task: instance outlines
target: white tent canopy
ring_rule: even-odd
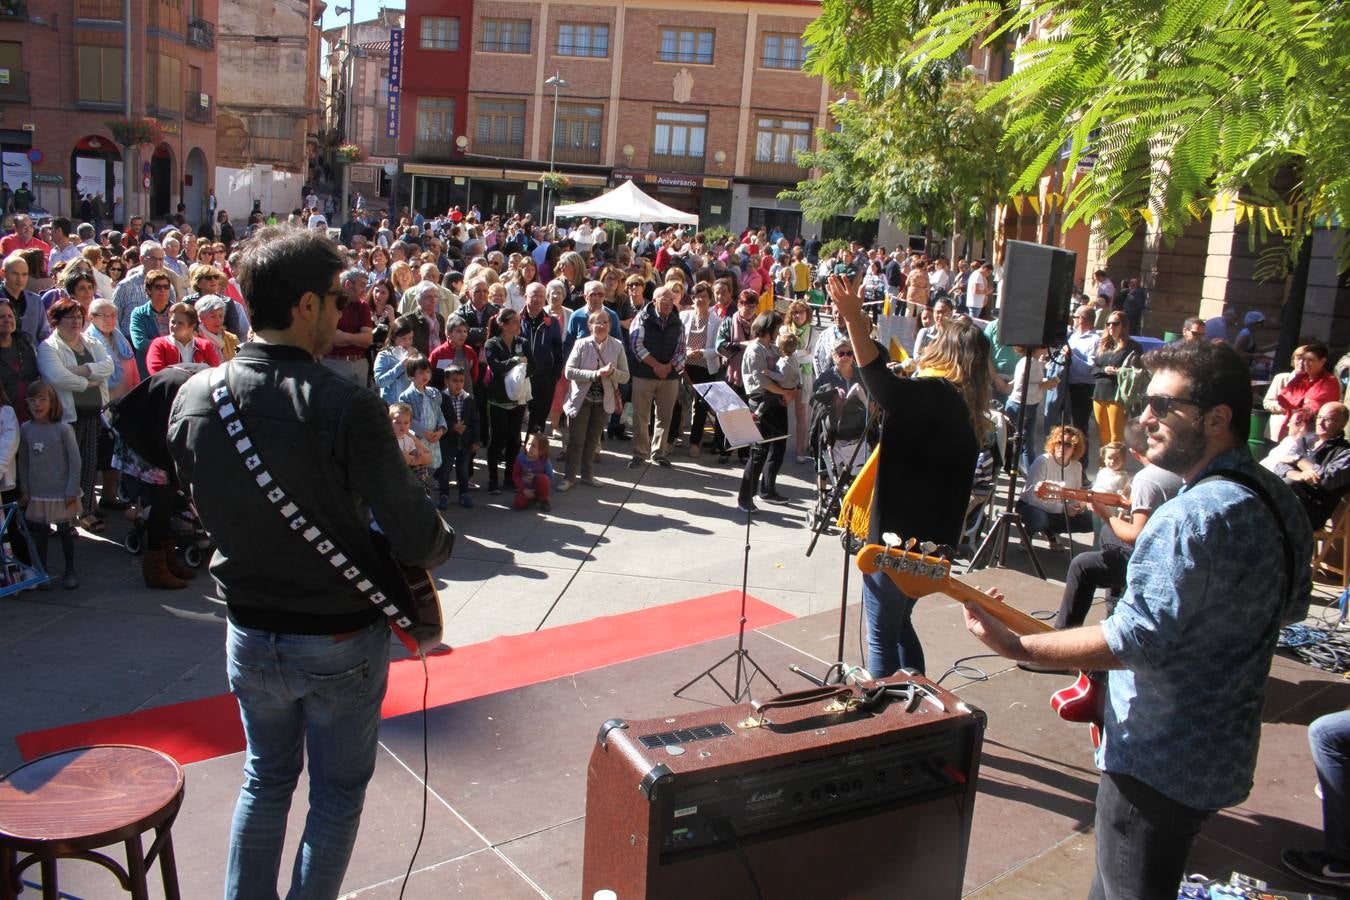
[[[590,217],[596,219],[613,219],[626,222],[683,224],[697,226],[699,217],[663,204],[646,194],[630,179],[612,190],[598,197],[583,202],[559,205],[554,210],[554,217]]]

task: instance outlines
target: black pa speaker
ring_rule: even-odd
[[[1047,346],[1062,343],[1066,337],[1077,253],[1041,244],[1008,240],[1005,245],[1005,261],[1000,322],[999,341],[1006,346]]]

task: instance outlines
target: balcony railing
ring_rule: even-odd
[[[484,156],[523,159],[525,155],[524,142],[514,143],[499,143],[476,141],[471,146],[470,151],[477,155]]]
[[[208,94],[197,91],[187,91],[185,95],[184,108],[184,118],[193,122],[207,124],[214,122],[214,99]]]
[[[23,70],[9,69],[7,77],[7,81],[0,84],[0,103],[30,103],[29,82],[29,73]]]
[[[795,183],[807,178],[807,170],[793,163],[753,160],[750,166],[750,175],[754,177],[786,181]]]
[[[527,38],[518,40],[513,39],[501,40],[484,40],[477,42],[476,46],[479,51],[486,52],[500,53],[529,54],[531,50],[531,40]]]
[[[0,0],[0,19],[10,18],[24,20],[28,18],[28,5],[27,0]]]
[[[209,50],[215,48],[215,24],[199,17],[188,15],[186,37],[189,45]]]
[[[654,153],[650,156],[648,167],[654,170],[660,170],[676,172],[700,173],[704,171],[706,163],[705,157],[701,156],[675,155],[667,155]]]
[[[183,118],[184,114],[182,109],[171,108],[166,105],[161,105],[153,100],[147,103],[146,111],[148,116],[161,119],[170,120],[178,120]]]
[[[553,157],[558,162],[581,164],[599,164],[601,160],[601,147],[597,144],[593,146],[579,145],[558,145],[554,148]]]
[[[452,139],[443,139],[419,138],[415,141],[414,148],[415,155],[421,157],[445,159],[450,158],[455,154],[455,147]]]
[[[385,115],[377,112],[376,120],[379,124],[374,140],[370,147],[371,155],[388,157],[398,155],[398,139],[390,138],[384,128]]]

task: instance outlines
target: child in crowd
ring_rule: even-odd
[[[33,540],[41,563],[46,569],[50,526],[55,525],[66,563],[62,583],[65,589],[75,589],[80,584],[74,568],[74,523],[81,515],[80,484],[81,459],[73,427],[62,421],[63,410],[55,388],[47,382],[39,380],[28,385],[26,399],[30,420],[20,426],[21,447],[18,459],[20,499],[28,529]],[[54,583],[49,580],[39,587],[44,590],[50,590]]]
[[[391,423],[399,448],[408,464],[418,479],[425,485],[428,481],[432,456],[430,448],[411,431],[412,423],[412,409],[407,403],[397,402],[389,405],[389,414]]]
[[[1282,463],[1292,465],[1300,457],[1294,445],[1299,439],[1314,430],[1315,412],[1306,408],[1299,408],[1290,413],[1287,421],[1286,436],[1260,461],[1260,465],[1272,471]]]
[[[543,433],[530,434],[524,449],[517,455],[512,470],[516,493],[513,503],[515,509],[524,510],[537,500],[542,511],[548,512],[552,509],[549,500],[553,471],[549,457],[549,444]]]
[[[1092,490],[1100,492],[1126,494],[1132,477],[1126,472],[1126,450],[1123,442],[1111,442],[1101,448],[1099,454],[1100,467],[1093,481]]]
[[[447,429],[440,440],[441,465],[437,472],[439,491],[438,509],[446,509],[449,504],[449,478],[452,467],[456,477],[460,506],[473,509],[474,503],[469,494],[469,482],[474,454],[480,449],[477,406],[467,388],[467,372],[460,365],[450,365],[443,370],[445,385],[441,399],[441,406]]]
[[[429,387],[431,376],[431,366],[427,359],[420,355],[409,356],[405,364],[405,371],[411,382],[410,386],[400,395],[399,402],[407,404],[411,410],[411,427],[414,434],[426,443],[430,450],[432,458],[429,464],[429,472],[435,472],[441,464],[439,442],[446,429],[446,423],[442,412],[439,392]],[[430,495],[432,485],[428,482],[428,494]]]
[[[374,357],[373,378],[377,390],[383,400],[388,404],[397,403],[398,399],[411,383],[406,373],[405,363],[413,351],[414,330],[411,319],[399,318],[392,327],[388,344]]]

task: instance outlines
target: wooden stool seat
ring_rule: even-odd
[[[159,751],[128,745],[103,745],[62,751],[31,761],[0,778],[0,899],[9,900],[20,891],[22,871],[35,864],[41,865],[44,898],[57,898],[56,860],[76,857],[106,867],[135,899],[148,896],[146,872],[158,856],[166,897],[175,900],[179,896],[170,830],[184,796],[184,772],[177,762]],[[119,843],[126,845],[127,869],[95,849]],[[152,829],[157,833],[148,853],[143,853],[141,835]],[[29,854],[19,861],[18,852]]]

